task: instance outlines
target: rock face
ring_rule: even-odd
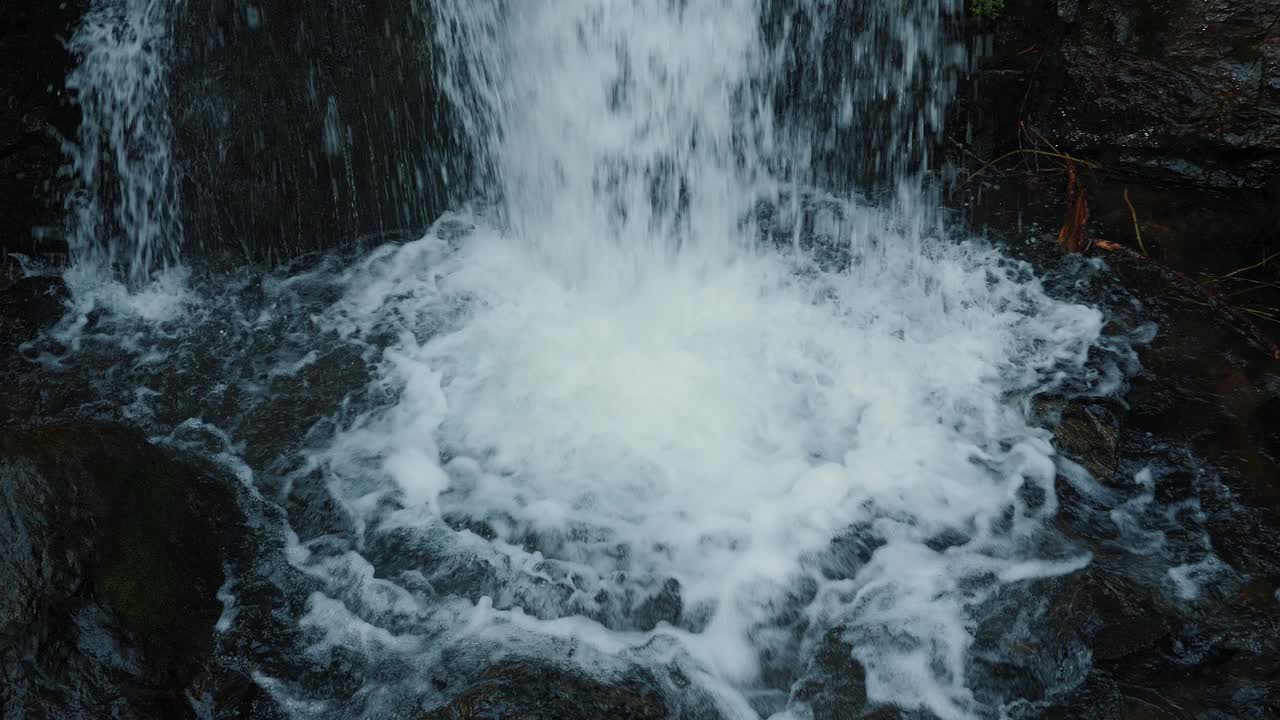
[[[34,337],[38,332],[55,324],[63,315],[68,294],[67,286],[59,276],[34,276],[30,277],[18,277],[11,282],[0,278],[0,354],[8,354],[19,344]]]
[[[1008,0],[1002,13],[987,24],[994,41],[989,57],[979,65],[977,87],[969,117],[978,148],[997,151],[1017,147],[1018,122],[1027,123],[1061,150],[1099,160],[1110,169],[1148,177],[1218,188],[1261,188],[1280,171],[1280,7],[1280,0],[1054,0]]]
[[[606,684],[549,666],[512,661],[495,665],[448,703],[427,713],[421,720],[504,720],[508,718],[520,718],[524,720],[594,720],[598,718],[613,718],[619,720],[657,720],[674,716],[649,678],[639,677],[626,679],[614,684]]]
[[[0,688],[0,707],[4,718],[194,718],[190,688],[198,679],[202,687],[226,684],[208,677],[216,623],[222,610],[217,594],[223,580],[224,555],[243,523],[227,479],[154,447],[135,431],[97,426],[64,426],[0,433],[0,542],[5,549],[0,573],[0,665],[5,669]]]
[[[262,3],[251,0],[197,0],[176,5],[169,20],[170,97],[186,257],[229,252],[255,260],[279,260],[376,236],[414,235],[438,216],[463,178],[469,177],[469,159],[451,130],[450,107],[436,83],[430,4],[416,0],[327,0],[297,4]],[[0,192],[0,251],[55,256],[65,252],[61,137],[76,138],[80,115],[64,84],[75,59],[64,47],[87,8],[88,0],[71,0],[51,5],[18,3],[0,18]]]
[[[416,234],[437,217],[448,203],[450,181],[468,177],[466,154],[451,133],[450,106],[437,85],[429,4],[413,0],[325,0],[303,3],[276,3],[247,0],[194,0],[178,8],[172,21],[173,53],[170,78],[177,161],[181,167],[181,193],[187,252],[230,250],[258,259],[274,260],[350,243],[362,238]]]
[[[7,3],[0,17],[0,199],[0,253],[17,252],[28,254],[60,251],[61,200],[55,182],[63,158],[57,134],[73,138],[79,115],[66,96],[64,83],[71,60],[63,45],[84,10],[85,0],[51,3]]]

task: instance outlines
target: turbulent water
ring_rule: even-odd
[[[650,669],[676,706],[734,717],[806,717],[805,699],[792,691],[834,636],[865,671],[869,699],[950,718],[999,717],[1023,698],[975,688],[975,619],[995,595],[1083,567],[1090,557],[1054,531],[1056,459],[1051,435],[1030,418],[1036,396],[1116,392],[1124,342],[1102,340],[1100,311],[1050,297],[1028,267],[945,224],[924,171],[963,55],[946,35],[959,4],[946,0],[861,4],[773,0],[455,0],[435,9],[440,72],[480,157],[487,195],[443,218],[421,239],[300,271],[190,278],[181,267],[163,110],[163,9],[157,2],[103,3],[72,42],[86,57],[74,78],[87,118],[78,149],[76,308],[48,342],[25,351],[54,370],[90,356],[110,360],[94,387],[101,401],[166,441],[213,454],[289,515],[288,562],[315,586],[295,622],[310,662],[360,668],[354,683],[322,687],[260,669],[254,677],[299,717],[383,717],[448,699],[440,674],[465,676],[500,657],[534,657],[610,678],[636,665]],[[114,158],[119,197],[96,197],[97,157]],[[857,171],[843,177],[822,159],[836,154]],[[1079,682],[1080,672],[1063,670],[1044,690]],[[222,629],[236,632],[234,582]],[[851,178],[869,169],[879,182],[854,186]]]

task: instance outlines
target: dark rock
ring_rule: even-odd
[[[1036,0],[1008,0],[1003,13],[988,26],[994,37],[993,53],[979,66],[977,86],[967,116],[980,155],[988,156],[1018,147],[1019,120],[1032,127],[1057,149],[1103,162],[1107,167],[1154,179],[1170,179],[1218,188],[1261,188],[1280,171],[1280,36],[1274,19],[1280,15],[1280,0],[1241,3],[1230,0],[1081,0],[1073,13]]]
[[[170,77],[177,161],[181,167],[184,223],[188,250],[237,253],[256,259],[277,260],[366,240],[374,242],[416,235],[446,207],[451,179],[469,177],[467,154],[452,131],[451,106],[437,85],[430,6],[415,0],[325,0],[303,3],[267,3],[247,0],[200,0],[179,5],[174,20],[174,57]]]
[[[664,581],[657,593],[644,598],[635,609],[635,619],[636,627],[642,631],[648,631],[654,629],[659,623],[664,622],[674,625],[678,625],[683,611],[683,602],[680,583],[677,579],[669,578]]]
[[[11,351],[14,346],[31,339],[39,332],[52,326],[64,315],[69,294],[66,286],[61,278],[52,276],[36,276],[19,279],[0,291],[0,352]]]
[[[1098,402],[1065,401],[1060,399],[1044,400],[1037,410],[1042,419],[1053,429],[1056,448],[1062,453],[1087,469],[1097,481],[1107,483],[1120,467],[1119,444],[1122,430],[1120,414],[1106,403]]]
[[[656,720],[674,717],[653,678],[643,671],[608,684],[570,671],[532,662],[511,661],[493,666],[447,703],[426,713],[420,720],[593,720],[600,718],[623,720]]]
[[[214,649],[214,626],[223,610],[216,594],[223,582],[226,553],[244,522],[232,492],[234,480],[155,447],[134,431],[98,426],[56,426],[31,431],[0,431],[0,538],[6,551],[0,568],[0,653],[6,676],[0,692],[5,717],[54,718],[115,717],[197,717],[188,698],[194,683],[201,685],[200,696],[237,695],[232,687],[208,672]]]
[[[1119,661],[1151,648],[1174,632],[1176,624],[1174,613],[1162,600],[1154,588],[1137,584],[1132,579],[1100,562],[1096,562],[1085,570],[1064,578],[1061,583],[1058,610],[1069,615],[1078,629],[1089,639],[1096,662],[1103,665]],[[1069,616],[1063,615],[1059,620],[1067,620]],[[1117,561],[1123,564],[1127,559]]]
[[[827,632],[812,660],[807,674],[792,689],[792,702],[806,704],[812,712],[814,720],[831,720],[860,717],[867,704],[865,669],[853,658],[851,646],[842,639],[843,628],[836,628]]]
[[[850,527],[831,541],[829,550],[820,557],[820,566],[824,575],[831,579],[842,579],[853,578],[870,560],[874,552],[886,542],[869,523],[859,523]]]
[[[0,255],[12,252],[33,255],[59,251],[65,247],[60,241],[62,203],[57,175],[62,163],[62,152],[58,136],[74,137],[79,115],[67,98],[65,79],[72,60],[63,42],[71,33],[85,9],[88,0],[69,0],[51,3],[6,3],[0,18],[0,199]]]

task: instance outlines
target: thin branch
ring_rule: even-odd
[[[1261,261],[1250,266],[1238,269],[1227,274],[1213,279],[1219,282],[1231,278],[1248,271],[1262,267],[1266,265],[1273,260],[1280,257],[1280,251],[1265,258]]]
[[[1205,304],[1237,322],[1238,327],[1245,331],[1246,336],[1275,360],[1280,360],[1280,348],[1249,318],[1248,314],[1258,315],[1257,311],[1247,313],[1230,305],[1217,296],[1211,289],[1195,281],[1186,275],[1132,249],[1114,242],[1099,240],[1093,245],[1104,250],[1123,254],[1155,267],[1171,281],[1187,292],[1203,299]]]
[[[961,184],[967,184],[990,168],[1011,157],[1024,154],[1036,156],[1049,157],[1081,164],[1092,169],[1102,169],[1101,165],[1095,162],[1078,158],[1062,153],[1028,149],[1018,149],[1006,153],[987,163],[965,179]]]
[[[1143,255],[1149,255],[1142,238],[1140,227],[1135,208],[1130,199],[1129,188],[1126,187],[1123,194],[1123,198],[1130,211],[1137,241]]]
[[[948,136],[948,141],[966,155],[980,163],[987,163],[986,159],[980,156],[958,141],[955,138]]]

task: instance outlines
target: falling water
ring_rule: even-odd
[[[73,262],[90,275],[118,273],[136,287],[178,261],[182,238],[167,100],[167,22],[170,0],[94,0],[68,47],[81,61],[66,81],[82,114],[78,138],[65,144],[72,187],[67,199],[67,237]]]

